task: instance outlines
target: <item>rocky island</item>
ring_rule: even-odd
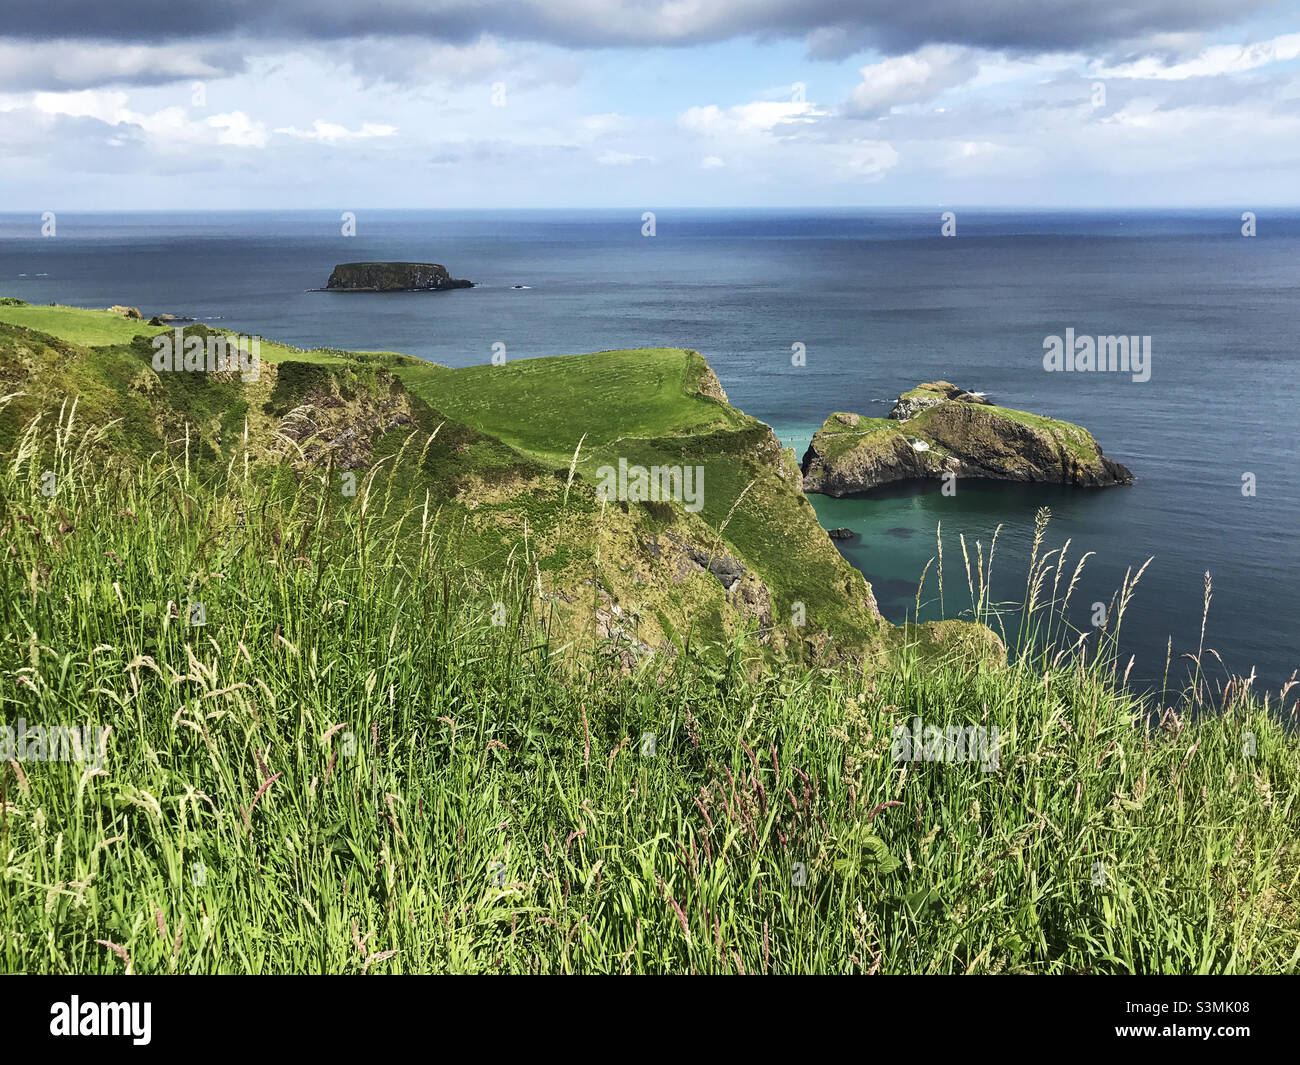
[[[446,268],[441,264],[396,262],[362,262],[336,265],[326,285],[325,291],[376,292],[438,291],[473,287],[473,281],[452,278]]]
[[[900,395],[888,418],[868,418],[855,413],[833,413],[814,436],[802,460],[803,491],[839,496],[862,492],[888,483],[917,479],[939,478],[949,473],[959,477],[1056,483],[1092,487],[1133,483],[1130,469],[1105,457],[1089,431],[1070,423],[992,404],[983,396],[942,381],[926,383]]]

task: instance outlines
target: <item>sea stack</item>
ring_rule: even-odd
[[[446,268],[440,264],[397,262],[362,262],[342,264],[335,267],[326,285],[326,291],[377,292],[439,291],[473,287],[473,281],[452,278]]]
[[[1086,429],[1063,421],[992,404],[983,396],[941,381],[926,383],[901,395],[887,419],[842,412],[833,413],[814,436],[802,462],[804,492],[841,496],[863,492],[897,481],[952,477],[1057,483],[1088,488],[1130,484],[1134,476],[1128,468],[1105,457],[1100,446]]]

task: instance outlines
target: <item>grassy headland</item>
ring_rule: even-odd
[[[1293,829],[1300,769],[1292,702],[1260,700],[1243,681],[1215,693],[1199,680],[1175,707],[1152,705],[1125,691],[1114,647],[1130,585],[1111,628],[1072,655],[1022,654],[1008,667],[982,643],[987,568],[965,566],[971,621],[894,629],[868,609],[869,588],[838,559],[765,427],[718,400],[708,367],[694,353],[646,350],[455,371],[388,354],[304,353],[265,344],[260,378],[144,372],[150,348],[82,311],[0,306],[0,323],[34,312],[30,330],[0,325],[0,605],[0,722],[111,728],[102,762],[18,760],[0,765],[0,969],[48,972],[1111,972],[1292,971],[1300,958],[1300,857]],[[593,472],[615,456],[706,464],[705,509],[599,502]],[[1042,524],[1026,589],[1024,647],[1055,639],[1076,572]],[[895,760],[892,730],[910,722],[998,729],[999,764]],[[709,565],[720,554],[741,562],[771,597],[769,626],[740,586],[728,591]],[[785,622],[795,595],[806,604],[809,633]],[[699,564],[678,542],[710,553]]]

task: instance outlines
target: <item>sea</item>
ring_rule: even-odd
[[[822,524],[854,531],[839,549],[871,582],[886,618],[959,616],[972,605],[961,551],[993,558],[992,602],[1014,604],[1023,594],[1036,513],[1051,509],[1043,550],[1068,548],[1067,567],[1089,555],[1070,602],[1070,621],[1083,632],[1107,614],[1125,578],[1147,563],[1124,618],[1120,640],[1132,683],[1154,687],[1200,651],[1209,679],[1256,673],[1256,691],[1279,690],[1300,666],[1300,489],[1295,437],[1300,399],[1300,210],[1243,206],[1216,209],[1044,211],[945,208],[883,209],[504,211],[383,210],[327,211],[57,214],[53,228],[38,213],[0,214],[0,295],[86,307],[137,306],[148,316],[162,311],[301,346],[400,351],[453,366],[620,348],[675,346],[700,350],[714,367],[733,405],[764,421],[801,457],[818,425],[834,410],[883,417],[901,391],[936,378],[987,394],[995,403],[1080,423],[1137,478],[1131,486],[1091,490],[962,480],[946,495],[940,482],[890,487],[852,498],[811,497]],[[320,292],[336,263],[367,260],[436,261],[477,287],[450,292],[361,295]],[[1150,379],[1119,372],[1054,372],[1043,368],[1046,339],[1076,335],[1151,337]],[[945,563],[942,603],[935,577],[940,540]],[[1202,634],[1207,578],[1212,598]]]

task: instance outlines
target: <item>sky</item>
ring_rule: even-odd
[[[43,210],[886,206],[1135,207],[1227,206],[1241,209],[1300,204],[1300,0],[548,0],[113,0],[6,0],[0,27],[0,211]]]

